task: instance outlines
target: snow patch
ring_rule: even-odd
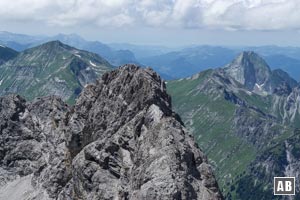
[[[64,83],[65,81],[66,80],[62,80],[57,77],[56,78],[55,76],[54,81],[60,83]]]
[[[95,68],[96,66],[96,64],[91,61],[89,61],[90,65],[94,66]]]
[[[74,54],[75,56],[81,58],[81,55],[77,54]]]
[[[255,86],[260,90],[261,90],[261,86],[259,84],[255,83]]]
[[[2,84],[3,80],[0,81],[0,87]]]
[[[252,95],[252,92],[248,91],[245,92],[249,95]]]
[[[5,46],[0,44],[0,47],[7,48]]]
[[[256,83],[255,86],[260,90],[262,90],[264,85],[266,85],[264,83],[260,85]]]

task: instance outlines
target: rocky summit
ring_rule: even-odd
[[[9,95],[0,98],[0,144],[0,199],[68,199],[137,199],[222,199],[217,183],[205,156],[197,146],[192,136],[188,134],[180,118],[171,108],[171,99],[167,93],[164,81],[152,69],[143,69],[133,65],[126,65],[115,70],[106,73],[95,84],[86,86],[74,106],[70,107],[58,98],[53,96],[36,99],[32,102],[26,102],[22,97],[15,95]]]

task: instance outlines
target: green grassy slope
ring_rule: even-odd
[[[250,92],[232,80],[227,78],[217,71],[211,70],[207,70],[196,75],[190,78],[167,82],[167,89],[172,98],[173,109],[179,114],[186,125],[192,132],[200,147],[205,152],[214,168],[216,176],[224,194],[230,199],[239,199],[241,194],[236,192],[241,190],[242,185],[240,179],[249,175],[253,172],[249,168],[263,152],[293,135],[293,131],[294,127],[289,127],[282,123],[276,113],[271,113],[273,97],[271,95],[263,96]]]

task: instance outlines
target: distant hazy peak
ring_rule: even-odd
[[[65,44],[58,40],[53,40],[55,41],[50,41],[45,43],[38,46],[36,47],[43,47],[41,48],[45,47],[49,47],[54,48],[61,47],[67,49],[69,49],[74,48],[70,46]]]

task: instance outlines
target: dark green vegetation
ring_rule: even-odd
[[[0,45],[0,65],[9,60],[15,58],[18,54],[18,52],[10,48]]]
[[[273,177],[288,175],[299,177],[300,164],[299,159],[300,133],[297,127],[300,123],[299,117],[300,113],[299,104],[300,94],[297,82],[292,79],[284,72],[275,70],[273,71],[253,53],[244,53],[244,56],[238,58],[223,69],[207,70],[188,78],[167,82],[168,93],[172,96],[173,109],[179,113],[186,125],[193,133],[197,141],[209,158],[223,192],[227,199],[273,199]],[[253,87],[248,87],[250,82]],[[246,83],[240,80],[247,80]],[[251,69],[256,69],[250,73]],[[257,89],[257,85],[262,86]]]
[[[100,75],[113,68],[111,65],[99,55],[85,51],[79,50],[64,44],[58,41],[53,41],[24,51],[20,53],[14,58],[9,60],[0,66],[0,78],[1,82],[0,87],[0,94],[17,93],[30,100],[34,98],[49,95],[56,95],[61,97],[68,102],[72,103],[81,90],[86,84],[94,82]]]

